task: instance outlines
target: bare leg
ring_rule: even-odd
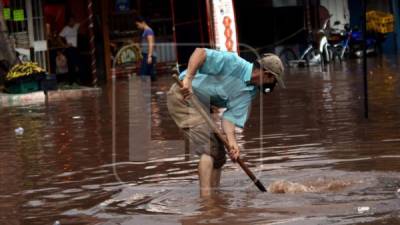
[[[211,184],[212,188],[216,188],[219,187],[220,183],[221,172],[221,168],[219,169],[213,169],[212,173],[211,182],[212,182]]]
[[[211,195],[212,183],[213,165],[213,158],[210,156],[206,154],[202,154],[200,158],[200,160],[198,168],[199,177],[200,185],[200,195],[203,197],[207,197]]]

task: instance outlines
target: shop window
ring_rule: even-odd
[[[3,1],[4,7],[3,13],[5,13],[5,20],[9,34],[12,39],[14,43],[16,48],[29,49],[30,45],[29,41],[28,28],[27,20],[26,18],[25,1]]]

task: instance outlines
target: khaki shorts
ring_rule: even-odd
[[[217,137],[215,133],[210,129],[208,125],[197,110],[186,101],[183,100],[183,96],[181,95],[179,86],[174,83],[167,94],[167,106],[170,114],[176,123],[182,130],[186,139],[188,140],[191,153],[194,153],[200,156],[204,154],[210,155],[214,160],[214,168],[220,168],[226,163],[226,157],[224,145]]]

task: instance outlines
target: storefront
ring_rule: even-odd
[[[14,34],[18,48],[27,53],[33,51],[34,60],[45,66],[52,73],[56,73],[57,69],[56,60],[57,52],[63,51],[64,47],[59,43],[58,35],[65,26],[69,17],[74,17],[76,21],[81,24],[78,34],[78,45],[80,60],[80,79],[87,83],[97,78],[110,79],[117,76],[130,76],[137,73],[140,57],[139,45],[141,34],[136,27],[134,17],[140,15],[148,19],[156,37],[157,70],[159,74],[166,72],[178,62],[182,69],[186,67],[189,58],[195,47],[207,47],[236,52],[249,59],[254,58],[254,48],[258,53],[276,51],[277,44],[289,44],[298,42],[305,37],[301,34],[280,42],[298,31],[314,29],[319,26],[317,9],[319,5],[319,0],[260,1],[256,0],[247,1],[219,0],[103,0],[99,1],[85,0],[2,0],[10,9],[10,13],[17,15],[18,21],[8,21],[11,30]],[[18,17],[19,9],[24,9],[24,17]]]
[[[66,47],[62,45],[59,36],[60,32],[66,25],[68,18],[74,17],[77,23],[81,23],[78,34],[77,57],[80,62],[76,81],[82,84],[91,84],[97,74],[92,73],[96,70],[97,64],[94,64],[95,53],[89,41],[90,35],[89,23],[91,23],[88,12],[90,8],[88,6],[90,0],[81,1],[73,0],[1,0],[4,8],[3,11],[4,19],[7,25],[8,35],[11,39],[16,52],[22,61],[33,61],[38,63],[41,67],[46,69],[51,74],[57,74],[57,67],[56,60],[57,52],[65,52]]]
[[[136,73],[138,69],[140,58],[139,44],[142,33],[136,28],[134,18],[138,15],[145,17],[149,21],[150,25],[155,32],[156,40],[156,46],[155,51],[158,57],[157,71],[160,75],[166,72],[178,62],[181,69],[186,67],[189,58],[195,47],[207,47],[236,52],[250,59],[255,56],[249,49],[254,48],[259,52],[266,51],[276,43],[299,30],[309,30],[319,26],[317,9],[320,2],[316,0],[266,1],[198,0],[187,1],[183,0],[101,0],[101,25],[105,65],[108,79],[121,76],[130,76]],[[298,35],[288,41],[294,43],[305,37]],[[251,56],[247,57],[248,51]]]
[[[3,16],[7,27],[8,35],[19,59],[23,61],[29,61],[29,60],[38,62],[41,67],[48,68],[48,63],[46,51],[47,51],[47,44],[43,24],[42,7],[41,9],[42,0],[1,0],[3,8]]]
[[[43,0],[43,14],[46,33],[46,38],[48,42],[49,65],[50,65],[49,71],[52,73],[57,73],[60,81],[67,80],[76,72],[73,82],[90,85],[100,77],[105,75],[97,68],[100,64],[98,62],[99,49],[96,49],[95,42],[101,41],[95,35],[95,31],[101,23],[95,23],[94,17],[89,16],[95,10],[97,5],[93,5],[91,0],[85,0],[81,1],[73,0]],[[71,46],[64,37],[60,34],[68,25],[72,18],[75,24],[79,24],[76,36],[76,46]],[[65,58],[69,65],[73,63],[73,71],[68,65],[68,73],[65,77],[60,67],[60,59]],[[71,54],[71,47],[75,48],[74,54]]]
[[[109,59],[106,63],[109,73],[109,78],[133,74],[137,69],[139,56],[135,55],[138,51],[140,39],[140,33],[135,26],[135,22],[133,19],[136,15],[140,15],[146,18],[150,21],[150,26],[155,31],[156,41],[156,46],[155,51],[158,58],[157,70],[159,74],[169,71],[178,62],[181,69],[187,66],[187,63],[191,54],[196,47],[211,47],[223,50],[234,51],[238,51],[238,44],[234,12],[233,0],[195,0],[191,1],[183,0],[151,0],[111,1],[103,0],[102,7],[103,31],[105,55],[105,59]],[[129,55],[134,57],[122,57]]]
[[[140,60],[140,45],[141,33],[137,28],[135,22],[135,17],[139,15],[147,19],[150,26],[155,31],[156,43],[155,52],[157,55],[157,71],[162,72],[163,69],[176,63],[176,52],[172,26],[173,26],[172,9],[169,1],[161,0],[115,0],[111,1],[107,0],[102,0],[102,30],[104,42],[104,57],[109,79],[113,77],[130,76],[137,73]]]

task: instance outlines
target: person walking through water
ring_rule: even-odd
[[[200,191],[201,196],[206,197],[211,195],[214,188],[218,187],[220,181],[221,169],[226,161],[224,145],[211,130],[206,122],[193,106],[186,101],[194,94],[208,111],[213,108],[225,108],[222,118],[222,127],[229,144],[228,154],[234,162],[239,157],[240,153],[235,133],[236,127],[243,128],[248,118],[251,102],[259,90],[264,93],[272,92],[277,82],[280,87],[285,87],[282,78],[284,68],[280,59],[275,54],[265,54],[258,60],[251,63],[240,57],[235,53],[202,48],[197,48],[190,57],[187,70],[183,71],[179,77],[183,84],[182,89],[176,84],[172,85],[167,95],[167,105],[170,115],[181,130],[189,143],[189,149],[200,157],[198,168]]]
[[[157,60],[156,55],[154,51],[155,43],[155,35],[153,30],[152,29],[145,20],[144,18],[140,16],[136,18],[136,25],[138,29],[142,30],[141,43],[141,49],[142,57],[143,57],[140,69],[140,76],[150,76],[152,81],[156,80],[155,70],[156,58]]]

